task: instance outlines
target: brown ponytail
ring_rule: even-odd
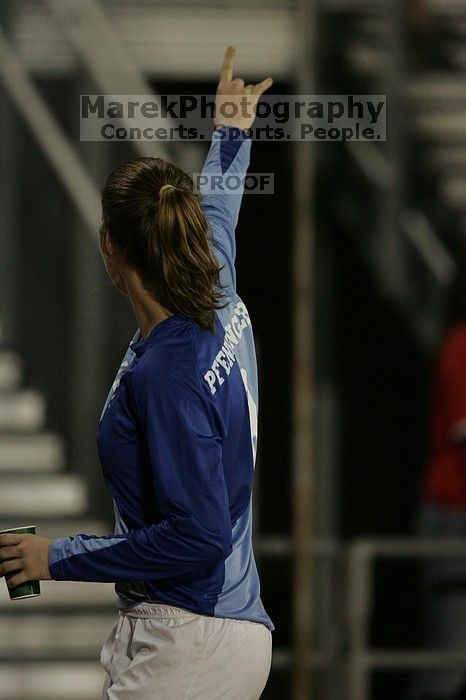
[[[113,242],[124,255],[128,263],[140,274],[144,288],[166,311],[178,313],[196,321],[202,328],[214,332],[214,311],[227,305],[219,303],[223,295],[219,277],[221,269],[209,244],[209,227],[204,213],[199,195],[193,192],[193,180],[179,167],[160,158],[149,157],[136,159],[118,167],[107,179],[102,194],[102,225],[100,233],[108,232]]]

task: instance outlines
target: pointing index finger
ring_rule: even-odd
[[[233,75],[234,62],[236,50],[235,46],[230,46],[226,49],[223,61],[220,74],[220,82],[226,83],[227,82],[231,82]]]

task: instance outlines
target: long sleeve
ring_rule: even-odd
[[[222,284],[236,289],[235,259],[236,255],[235,229],[237,224],[243,193],[242,186],[233,194],[212,186],[214,176],[222,176],[224,183],[229,175],[246,175],[250,160],[251,140],[246,132],[229,126],[214,129],[211,145],[201,174],[208,176],[206,183],[201,185],[202,198],[204,210],[210,226],[212,237],[212,244],[221,265],[225,265],[221,279]]]
[[[141,367],[132,376],[133,409],[142,434],[141,459],[151,475],[154,487],[153,495],[162,518],[160,522],[124,534],[100,537],[81,534],[74,537],[56,538],[52,543],[49,556],[49,566],[52,579],[109,582],[165,578],[183,574],[194,569],[224,560],[231,551],[231,526],[228,497],[223,472],[221,439],[214,428],[209,400],[202,391],[172,374],[154,377],[154,370]]]

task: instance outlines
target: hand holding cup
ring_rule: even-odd
[[[37,528],[33,525],[8,529],[0,532],[0,576],[5,576],[11,600],[17,600],[41,594],[39,580],[51,580],[48,564],[48,557],[51,540],[34,534]]]

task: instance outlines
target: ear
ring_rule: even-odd
[[[108,231],[105,231],[101,238],[101,250],[104,255],[108,257],[113,256],[115,252],[115,248],[112,242]]]

